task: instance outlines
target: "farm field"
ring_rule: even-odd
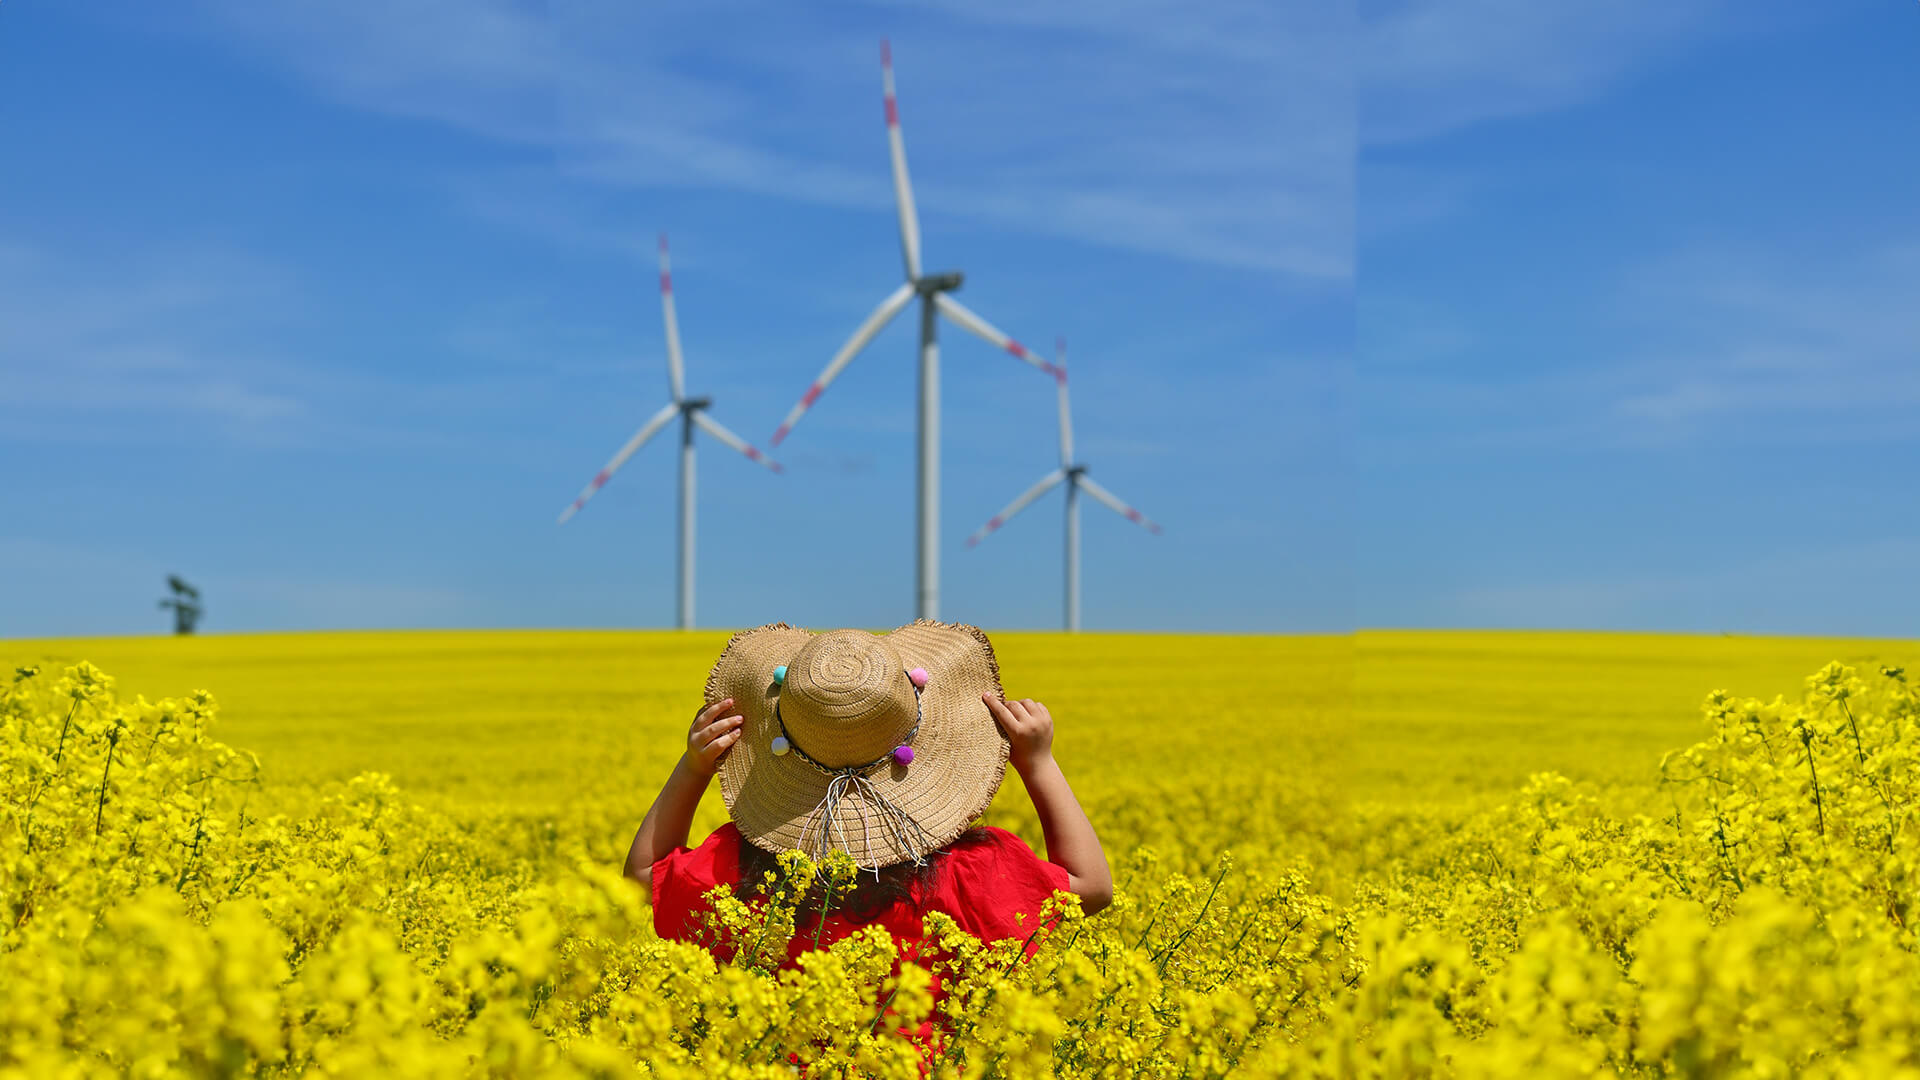
[[[1920,659],[1913,643],[1650,635],[1369,631],[1352,637],[994,634],[1008,691],[1047,700],[1060,720],[1056,751],[1113,860],[1120,895],[1110,912],[1048,938],[1033,963],[953,968],[985,991],[956,1008],[942,1075],[1497,1075],[1800,1073],[1891,1076],[1920,1042],[1920,1012],[1882,1003],[1875,979],[1920,978],[1905,908],[1920,874],[1915,757],[1920,707],[1892,665]],[[919,1076],[919,1066],[872,1009],[913,989],[891,977],[891,952],[837,949],[833,967],[803,974],[716,967],[703,951],[653,938],[645,906],[612,871],[674,756],[722,633],[422,632],[0,642],[6,667],[41,667],[0,698],[9,733],[0,873],[14,921],[0,933],[0,1068],[31,1076],[79,1059],[112,1076],[147,1061],[160,1071],[428,1075],[785,1075],[789,1054],[832,1073]],[[1013,776],[988,816],[1039,846],[1041,835]],[[725,818],[713,791],[693,824],[696,839]],[[1708,720],[1700,702],[1714,688],[1731,691]],[[217,717],[187,694],[211,690]]]
[[[1208,773],[1220,724],[1232,733],[1235,755],[1343,801],[1423,804],[1502,796],[1542,770],[1606,784],[1648,785],[1660,754],[1698,738],[1700,699],[1713,688],[1764,698],[1797,690],[1803,677],[1833,659],[1855,664],[1920,659],[1920,643],[1838,639],[1534,632],[1365,631],[1352,637],[1298,637],[994,633],[1009,690],[1050,702],[1061,716],[1060,756],[1072,773],[1102,787],[1146,760],[1174,773]],[[545,812],[579,806],[587,796],[643,807],[671,763],[706,671],[726,640],[725,632],[480,632],[284,634],[0,641],[0,661],[56,665],[87,658],[118,678],[123,689],[153,697],[206,687],[222,702],[222,738],[268,756],[272,784],[342,779],[364,770],[383,770],[411,794]]]
[[[679,753],[707,671],[728,638],[725,632],[595,632],[354,633],[0,643],[7,664],[40,663],[51,669],[86,658],[117,678],[123,691],[156,697],[205,687],[219,699],[221,740],[262,754],[266,787],[290,792],[365,771],[382,771],[410,796],[443,807],[564,821],[605,857],[616,861]],[[1350,729],[1351,642],[1342,638],[1012,634],[993,635],[1009,691],[1046,700],[1060,719],[1056,755],[1089,802],[1109,801],[1122,819],[1145,791],[1188,802],[1223,784],[1261,787],[1268,778],[1288,777],[1273,789],[1291,799],[1336,792],[1338,778],[1325,772]],[[994,822],[1039,837],[1014,778],[996,803]],[[716,788],[702,804],[696,836],[726,820]],[[1251,693],[1250,672],[1262,672],[1276,693]],[[1217,851],[1193,849],[1194,866],[1209,863]],[[1250,827],[1242,845],[1268,841]]]
[[[1655,783],[1654,767],[1662,753],[1694,742],[1701,735],[1700,701],[1713,688],[1761,698],[1797,694],[1805,677],[1834,659],[1869,670],[1874,662],[1920,662],[1920,642],[1676,634],[1369,630],[1356,635],[1354,794],[1363,799],[1452,803],[1482,796],[1500,797],[1520,787],[1534,772],[1555,771],[1574,779],[1646,790]]]

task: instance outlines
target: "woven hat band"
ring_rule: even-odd
[[[856,629],[817,634],[792,657],[779,696],[779,715],[793,741],[817,761],[830,767],[844,767],[874,761],[902,743],[912,730],[918,714],[914,688],[896,650],[883,639]]]

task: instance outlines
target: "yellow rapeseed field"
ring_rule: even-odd
[[[0,1075],[794,1076],[941,1076],[1920,1075],[1920,1012],[1904,999],[1920,968],[1913,931],[1920,716],[1901,643],[1567,634],[1366,633],[1352,638],[995,634],[1009,690],[1048,701],[1060,720],[1057,750],[1116,866],[1117,902],[1090,920],[1069,911],[1029,963],[953,941],[946,1054],[925,1064],[890,1029],[928,1009],[925,973],[895,966],[885,937],[854,938],[779,974],[655,938],[637,890],[616,872],[628,838],[673,760],[722,634],[481,632],[297,635],[0,643]],[[1040,844],[1016,777],[989,816]],[[721,918],[780,930],[783,913],[733,906]],[[695,839],[724,818],[712,793],[695,821]]]

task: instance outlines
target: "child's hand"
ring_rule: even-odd
[[[983,693],[982,697],[998,723],[1010,740],[1010,763],[1023,775],[1036,765],[1050,759],[1053,737],[1053,721],[1045,706],[1032,699],[1005,701],[998,700],[989,693]]]
[[[730,697],[710,704],[697,714],[690,728],[685,758],[689,767],[700,778],[709,779],[716,773],[720,762],[729,748],[742,736],[743,716],[728,712],[734,703]]]

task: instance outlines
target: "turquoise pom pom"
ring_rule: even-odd
[[[778,685],[783,685],[787,674],[787,665],[779,665],[774,670],[774,682]]]

